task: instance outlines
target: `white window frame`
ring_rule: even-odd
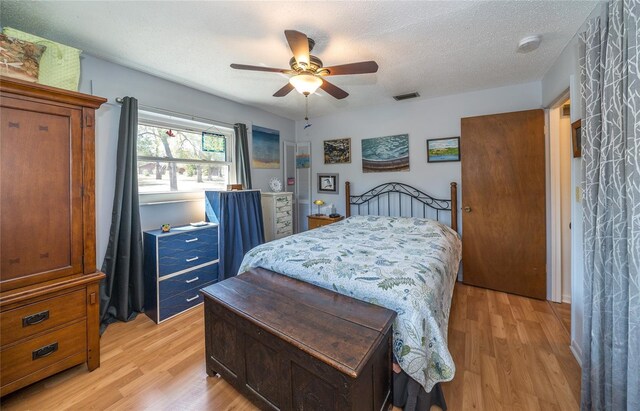
[[[181,159],[170,159],[167,157],[137,156],[137,160],[166,162],[171,161],[183,163],[197,163],[221,165],[227,165],[229,168],[228,172],[229,184],[236,182],[236,174],[234,152],[235,154],[235,133],[233,129],[223,125],[217,124],[213,121],[209,122],[198,121],[173,115],[169,115],[150,111],[139,110],[138,115],[138,124],[143,124],[148,126],[182,130],[199,133],[204,131],[223,134],[227,136],[227,161],[212,161]],[[204,190],[185,190],[181,191],[172,191],[148,193],[139,193],[139,201],[140,205],[147,205],[182,202],[197,201],[202,201],[204,194]]]

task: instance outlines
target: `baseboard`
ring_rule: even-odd
[[[582,350],[576,342],[577,341],[573,340],[571,342],[570,349],[576,360],[582,369]]]
[[[562,294],[562,303],[572,304],[571,303],[571,295]]]

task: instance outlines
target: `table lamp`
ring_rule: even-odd
[[[326,203],[322,200],[316,200],[313,202],[317,207],[317,213],[314,215],[318,216],[323,215],[320,212],[320,206],[324,205]]]

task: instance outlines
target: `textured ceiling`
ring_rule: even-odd
[[[271,95],[286,83],[285,75],[271,73],[239,71],[229,68],[230,62],[286,68],[291,55],[283,34],[284,28],[305,32],[317,42],[313,54],[321,58],[326,66],[375,59],[381,68],[376,74],[332,77],[332,82],[351,94],[340,102],[320,91],[310,98],[311,116],[320,116],[336,110],[390,102],[393,95],[416,91],[424,98],[537,80],[541,79],[596,5],[593,1],[541,1],[471,2],[447,1],[425,2],[202,2],[126,2],[104,1],[62,2],[31,2],[2,0],[0,8],[0,23],[73,46],[100,57],[296,120],[304,118],[304,97],[294,92],[281,99]],[[523,36],[541,33],[543,41],[539,49],[529,54],[516,54],[517,43]]]

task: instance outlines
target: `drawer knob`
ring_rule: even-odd
[[[185,240],[186,243],[189,243],[198,241],[198,240],[197,236],[196,238]]]
[[[192,262],[197,260],[200,258],[197,256],[195,257],[186,259],[186,262]]]
[[[54,343],[47,345],[33,351],[32,354],[32,360],[34,360],[48,356],[52,354],[58,350],[58,342],[54,342]]]
[[[195,277],[191,279],[185,281],[187,284],[192,283],[200,279],[198,278],[200,277]]]
[[[196,296],[189,298],[186,299],[186,302],[190,302],[195,300],[199,298],[199,295],[196,295]]]
[[[49,317],[49,310],[45,310],[45,311],[40,312],[27,316],[23,317],[22,322],[22,324],[23,328],[29,326],[37,324],[42,322],[48,319]]]

